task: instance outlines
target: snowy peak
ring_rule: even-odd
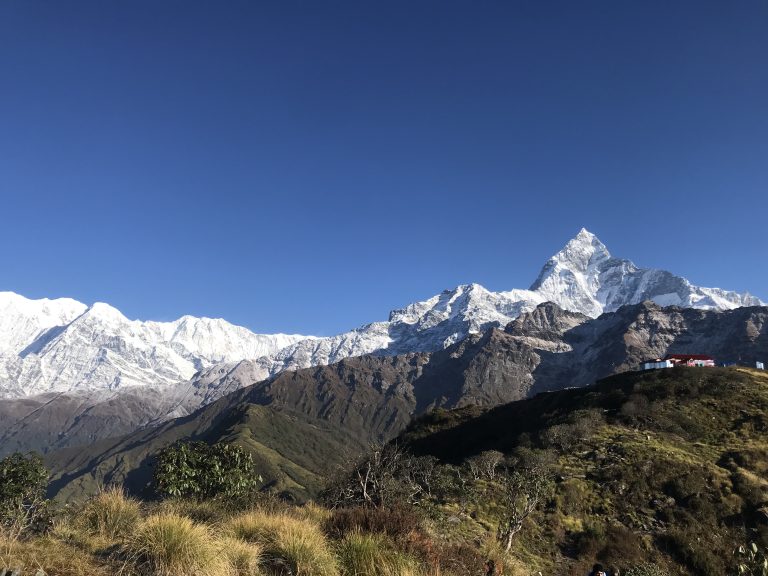
[[[583,229],[546,263],[531,289],[540,295],[544,301],[554,302],[565,309],[576,311],[595,317],[603,312],[603,307],[596,297],[600,287],[600,274],[605,265],[611,261],[610,253],[604,244],[592,233]]]
[[[113,306],[99,302],[89,306],[70,299],[52,300],[31,300],[9,292],[0,294],[0,397],[25,396],[48,392],[66,392],[74,390],[109,389],[139,385],[164,386],[189,379],[199,370],[217,363],[254,359],[275,354],[281,349],[307,337],[299,335],[261,335],[219,319],[197,318],[188,315],[173,322],[145,322],[129,319]]]
[[[584,273],[599,266],[602,263],[610,259],[611,257],[610,253],[606,247],[595,235],[583,228],[582,228],[575,238],[569,241],[563,250],[562,250],[552,258],[564,265],[568,265],[574,269]]]
[[[564,248],[550,259],[531,288],[544,300],[554,302],[564,309],[596,317],[602,313],[614,311],[622,306],[650,300],[664,306],[672,305],[695,308],[724,310],[744,306],[762,305],[762,301],[749,295],[712,288],[703,288],[692,285],[688,280],[663,270],[639,268],[629,260],[613,258],[605,246],[594,234],[582,228],[575,238],[569,241]]]
[[[538,278],[531,287],[532,291],[540,290],[553,275],[563,275],[569,273],[575,277],[581,275],[589,278],[595,275],[602,264],[611,259],[611,254],[603,243],[592,233],[583,228],[578,234],[566,244],[564,248],[550,258],[541,271]]]
[[[19,354],[33,342],[52,329],[67,325],[88,309],[86,305],[69,298],[32,300],[11,292],[0,292],[0,355],[6,353]]]

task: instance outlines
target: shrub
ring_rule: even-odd
[[[438,569],[439,573],[463,575],[470,574],[477,574],[489,558],[494,560],[497,566],[502,567],[501,559],[505,556],[501,550],[482,551],[475,547],[467,544],[444,544],[440,546],[433,546],[430,551],[432,556],[427,561]]]
[[[191,497],[201,499],[218,497],[233,498],[242,497],[257,488],[258,483],[251,455],[239,446],[220,443],[212,445],[201,442],[182,442],[161,450],[157,455],[153,480],[156,492],[163,497]]]
[[[466,459],[466,463],[474,480],[478,480],[482,479],[493,480],[496,476],[498,469],[504,460],[504,454],[496,450],[488,450]]]
[[[0,529],[13,541],[28,532],[41,532],[47,530],[51,525],[50,502],[45,497],[49,474],[43,464],[42,457],[37,453],[22,454],[18,452],[0,460]]]
[[[573,538],[576,551],[579,558],[595,558],[598,554],[607,544],[606,531],[605,527],[602,522],[590,521],[584,523],[583,530],[575,534]]]
[[[345,534],[356,531],[367,533],[376,533],[385,534],[395,539],[400,539],[421,528],[421,523],[419,518],[412,509],[401,507],[378,509],[360,507],[336,509],[326,520],[323,527],[330,536],[336,538],[342,538]]]
[[[140,521],[140,504],[135,500],[126,496],[121,487],[111,487],[103,490],[89,501],[84,507],[80,518],[89,533],[114,539],[129,537],[137,528]]]
[[[668,532],[662,540],[666,545],[668,551],[681,563],[686,565],[692,572],[706,576],[724,574],[726,568],[723,558],[719,557],[717,551],[712,549],[693,532],[676,529]]]
[[[669,576],[668,572],[664,570],[656,564],[644,564],[635,566],[627,570],[626,576]]]
[[[269,515],[259,511],[253,511],[231,519],[226,523],[225,528],[233,536],[249,542],[254,542],[262,546],[264,563],[274,568],[287,567],[294,576],[336,576],[338,572],[335,559],[331,553],[324,535],[318,526],[307,520],[301,520],[286,514]]]
[[[753,541],[746,546],[740,546],[735,552],[737,559],[737,566],[734,573],[746,576],[768,576],[768,556],[765,550],[761,550]]]
[[[129,550],[137,562],[144,565],[156,576],[223,576],[232,573],[227,559],[221,552],[213,535],[206,526],[195,524],[188,518],[171,514],[151,515],[140,527],[130,541]]]

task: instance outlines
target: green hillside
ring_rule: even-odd
[[[101,485],[120,484],[139,497],[152,497],[150,486],[154,456],[162,449],[178,441],[199,440],[210,443],[223,442],[241,445],[251,453],[263,487],[292,499],[304,500],[321,489],[328,476],[338,473],[338,469],[367,448],[365,441],[332,423],[285,409],[248,403],[229,404],[222,400],[195,416],[179,420],[123,438],[108,440],[95,444],[87,449],[66,449],[48,456],[47,464],[60,472],[54,474],[49,492],[62,502],[72,499],[79,500],[96,493]]]
[[[624,567],[652,562],[673,574],[724,575],[732,572],[734,547],[752,540],[767,546],[768,540],[768,374],[746,369],[678,369],[616,375],[587,388],[563,390],[488,410],[473,408],[435,412],[413,423],[397,441],[415,455],[436,455],[447,469],[467,478],[467,463],[486,451],[497,450],[522,469],[534,462],[552,477],[552,492],[526,521],[513,542],[512,554],[527,566],[548,574],[584,574],[595,560]],[[501,483],[486,476],[431,500],[432,514],[446,539],[478,542],[495,531],[503,511]]]

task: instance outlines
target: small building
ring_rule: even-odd
[[[706,355],[692,354],[671,354],[663,358],[652,359],[644,361],[642,365],[644,370],[648,370],[668,368],[672,368],[678,366],[703,367],[711,367],[715,366],[715,360],[711,357]]]
[[[756,361],[756,368],[759,370],[764,370],[764,363],[759,361]]]
[[[647,370],[667,368],[671,368],[675,365],[671,361],[663,359],[651,359],[653,360],[648,360],[643,363],[643,370]]]
[[[665,357],[665,360],[672,362],[673,366],[705,367],[715,367],[715,359],[707,355],[693,354],[670,354]]]

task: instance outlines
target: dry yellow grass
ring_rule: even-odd
[[[158,514],[148,517],[129,541],[128,549],[137,566],[148,568],[153,576],[230,576],[234,572],[227,556],[223,553],[219,542],[207,526],[194,523],[191,519],[173,514]]]
[[[308,520],[316,524],[320,525],[331,516],[331,512],[329,509],[319,505],[311,501],[301,506],[295,507],[290,511],[295,517]]]
[[[408,576],[418,574],[418,566],[415,560],[394,550],[383,535],[375,534],[349,533],[338,544],[336,548],[336,554],[339,561],[342,576]]]
[[[108,564],[103,559],[97,560],[88,551],[68,544],[54,537],[40,537],[27,541],[22,541],[3,543],[0,559],[0,568],[22,568],[22,574],[33,574],[38,570],[42,570],[47,574],[59,576],[112,576],[120,567]]]
[[[102,490],[86,503],[78,519],[89,534],[100,536],[112,540],[125,539],[135,532],[141,522],[141,510],[140,503],[136,500],[127,496],[121,487],[114,486]]]
[[[338,576],[336,560],[330,549],[328,542],[319,526],[308,519],[299,519],[284,513],[270,514],[260,511],[253,511],[231,518],[225,525],[225,529],[233,536],[249,542],[254,542],[262,545],[264,561],[267,566],[287,565],[295,576]]]
[[[165,500],[153,506],[154,513],[161,514],[174,514],[187,517],[198,523],[202,523],[210,525],[214,525],[222,521],[231,515],[217,502],[208,500],[203,501],[199,501],[188,499],[181,498]]]
[[[226,536],[219,539],[219,544],[220,548],[227,557],[234,573],[238,576],[260,576],[264,573],[261,570],[262,549],[260,545],[250,542],[246,542],[236,538]]]

